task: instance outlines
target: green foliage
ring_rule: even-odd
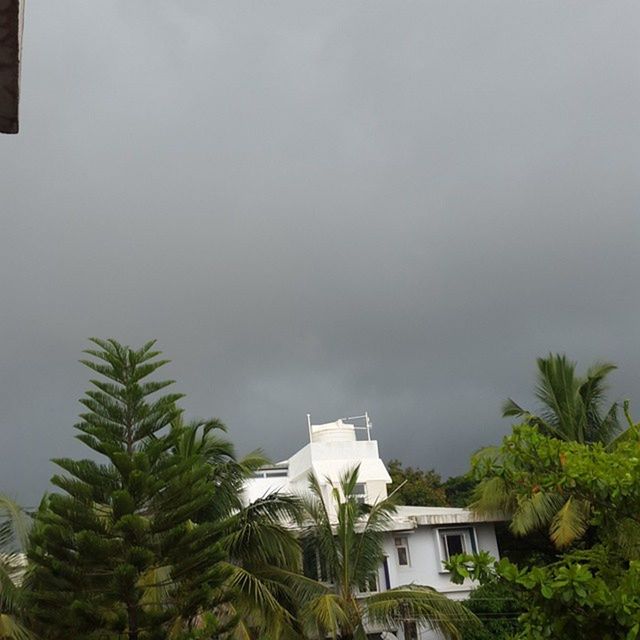
[[[497,544],[501,557],[507,558],[518,565],[525,566],[549,564],[557,559],[558,551],[553,545],[549,537],[548,532],[544,530],[530,533],[525,536],[516,536],[510,531],[508,522],[495,523],[495,529]]]
[[[447,505],[453,507],[466,508],[471,504],[477,481],[469,474],[465,474],[458,476],[453,476],[446,480],[443,485],[446,496]]]
[[[392,487],[396,504],[419,506],[451,506],[464,508],[471,503],[474,489],[477,483],[470,475],[454,476],[443,482],[441,475],[432,469],[427,471],[409,466],[405,468],[399,460],[392,460],[386,465],[392,480]]]
[[[447,498],[441,476],[434,470],[425,471],[420,469],[415,469],[411,466],[404,468],[400,460],[391,460],[387,466],[390,475],[392,479],[392,488],[395,499],[398,504],[418,506],[447,506]]]
[[[614,365],[595,365],[581,378],[563,355],[538,360],[538,414],[528,412],[510,399],[503,408],[506,416],[519,416],[525,421],[497,448],[485,450],[474,456],[472,474],[443,481],[435,471],[421,471],[391,460],[389,468],[400,504],[466,506],[473,491],[476,510],[508,513],[511,535],[528,535],[543,530],[555,548],[540,546],[541,555],[515,553],[497,563],[486,554],[452,557],[448,567],[455,583],[471,578],[483,584],[470,597],[467,608],[425,586],[413,584],[365,595],[383,560],[382,535],[395,508],[389,499],[368,506],[356,500],[357,467],[332,484],[328,501],[315,478],[309,477],[313,498],[302,504],[295,498],[273,495],[245,507],[240,500],[245,478],[266,462],[260,451],[238,460],[219,420],[182,421],[181,394],[163,392],[173,383],[150,378],[165,363],[151,341],[136,351],[113,340],[95,340],[83,363],[97,375],[85,395],[76,437],[93,451],[90,460],[56,459],[61,472],[52,479],[57,492],[45,497],[29,534],[29,569],[23,583],[17,555],[27,532],[24,515],[12,502],[0,500],[0,640],[29,640],[30,627],[44,640],[165,640],[326,638],[365,639],[365,620],[393,628],[409,620],[433,627],[446,637],[475,640],[516,636],[524,640],[592,638],[635,640],[640,630],[640,428],[632,423],[625,405],[629,429],[620,435],[616,404],[605,408],[606,380]],[[303,524],[303,549],[287,524],[293,521]],[[302,554],[308,569],[313,564],[321,582],[301,574]],[[521,613],[516,631],[513,619]]]
[[[546,566],[520,568],[505,559],[495,563],[485,556],[455,556],[447,565],[456,583],[467,577],[489,584],[499,580],[523,591],[522,600],[527,610],[520,616],[517,637],[523,640],[541,640],[546,637],[561,640],[585,639],[590,640],[612,640],[620,638],[635,639],[640,628],[640,562],[623,563],[604,546],[598,545],[588,550],[578,550],[564,555],[560,561]]]
[[[541,405],[536,414],[523,408],[510,398],[502,405],[503,417],[519,417],[525,422],[537,427],[542,433],[561,439],[583,443],[594,442],[609,442],[619,430],[618,413],[618,406],[616,402],[605,410],[604,405],[607,388],[606,377],[617,367],[610,363],[597,363],[589,368],[585,376],[577,376],[575,370],[576,364],[568,360],[565,355],[551,354],[546,358],[537,359],[538,374],[535,394]]]
[[[630,424],[625,436],[606,446],[601,443],[583,443],[557,439],[542,434],[537,426],[529,424],[518,426],[492,454],[477,457],[474,463],[475,474],[485,482],[498,483],[514,503],[511,528],[518,533],[544,527],[557,549],[569,549],[548,563],[540,562],[519,566],[506,559],[496,563],[486,555],[452,557],[449,568],[456,583],[471,578],[484,582],[502,580],[523,590],[527,610],[520,618],[519,638],[531,640],[554,637],[560,640],[625,638],[632,640],[639,635],[640,621],[640,428],[629,419]]]
[[[305,591],[306,581],[301,574],[301,556],[299,542],[287,524],[299,518],[300,506],[298,498],[275,494],[261,499],[230,514],[225,521],[223,546],[228,555],[229,576],[226,585],[233,594],[233,600],[227,607],[227,618],[231,623],[231,638],[262,638],[299,637],[299,615],[300,594]]]
[[[221,533],[220,543],[226,555],[222,565],[227,574],[223,590],[227,600],[214,606],[214,611],[199,615],[196,628],[173,625],[171,640],[183,638],[276,638],[297,637],[297,599],[295,587],[300,578],[300,548],[297,538],[285,523],[295,521],[301,512],[298,498],[281,495],[270,495],[245,506],[241,499],[244,482],[251,473],[268,462],[258,450],[238,460],[232,445],[225,437],[226,427],[218,420],[195,420],[185,424],[180,417],[171,423],[176,443],[170,452],[188,466],[204,465],[212,499],[191,518],[198,525],[208,523],[217,526]]]
[[[492,580],[476,588],[465,602],[466,607],[475,614],[481,622],[481,626],[475,625],[463,630],[463,640],[507,640],[513,637],[518,629],[518,618],[524,611],[521,591],[517,586],[502,580]]]
[[[481,480],[480,491],[499,483],[513,502],[511,527],[514,532],[521,533],[547,527],[551,538],[560,549],[566,547],[584,535],[590,526],[607,525],[607,530],[614,531],[622,518],[634,518],[640,506],[640,441],[637,430],[633,431],[612,450],[599,443],[586,445],[575,442],[568,442],[544,436],[534,427],[524,425],[514,428],[513,434],[505,438],[502,446],[490,456],[482,455],[475,458],[473,462],[475,475]]]
[[[0,494],[0,640],[30,640],[32,636],[26,627],[24,612],[25,592],[23,586],[25,566],[23,553],[28,533],[29,521],[28,517],[18,504],[6,496]]]
[[[179,446],[183,430],[171,428],[182,412],[176,404],[182,394],[156,395],[172,382],[149,380],[149,376],[168,361],[159,359],[151,341],[136,351],[111,340],[91,339],[96,348],[85,351],[91,358],[81,362],[98,375],[81,401],[86,409],[76,426],[78,439],[102,457],[102,461],[62,459],[54,461],[65,473],[51,479],[60,492],[50,495],[36,514],[29,553],[32,569],[32,597],[30,609],[35,627],[43,638],[127,638],[131,640],[165,638],[170,628],[195,620],[201,611],[224,600],[222,588],[229,572],[224,566],[225,553],[219,524],[199,517],[219,494],[209,476],[210,469],[200,458],[175,456],[172,452]]]
[[[320,484],[312,474],[308,479],[313,498],[305,501],[304,528],[303,538],[306,548],[316,550],[326,573],[326,583],[311,583],[302,597],[306,603],[302,612],[308,636],[316,638],[365,638],[365,620],[394,627],[401,624],[403,620],[412,620],[432,627],[448,638],[460,638],[460,626],[474,624],[475,618],[461,604],[445,597],[429,587],[413,584],[363,596],[362,589],[377,574],[384,557],[382,546],[383,534],[395,509],[393,502],[387,498],[370,505],[359,503],[354,494],[359,472],[357,467],[343,474],[338,483],[331,483],[331,498],[326,502]]]

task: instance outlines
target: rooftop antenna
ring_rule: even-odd
[[[358,426],[354,425],[354,429],[359,430],[366,430],[367,434],[367,440],[371,441],[371,433],[370,433],[372,425],[368,412],[365,411],[364,415],[352,416],[343,419],[347,421],[364,420],[364,426]]]
[[[307,413],[307,421],[309,436],[309,441],[312,442],[313,440],[312,430],[311,415],[310,413]]]

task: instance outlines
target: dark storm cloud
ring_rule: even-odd
[[[499,419],[499,403],[507,394],[529,402],[535,357],[550,350],[564,350],[585,365],[598,357],[616,360],[615,395],[639,399],[640,349],[637,334],[640,223],[638,213],[640,91],[637,48],[640,14],[636,3],[562,2],[269,2],[35,2],[28,3],[23,72],[22,134],[0,141],[2,188],[0,251],[1,284],[0,489],[33,502],[46,487],[51,457],[83,451],[72,440],[72,426],[88,376],[76,362],[89,335],[114,336],[133,345],[154,336],[173,362],[167,371],[187,394],[191,414],[222,416],[241,450],[261,446],[278,459],[305,443],[305,412],[323,421],[368,409],[384,455],[451,473],[463,471],[472,450],[499,438],[508,425]]]

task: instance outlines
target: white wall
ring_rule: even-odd
[[[286,492],[290,489],[287,477],[273,477],[271,478],[251,478],[246,480],[243,489],[243,501],[248,504],[273,493],[282,492]]]
[[[411,532],[390,532],[385,536],[384,549],[386,555],[391,588],[413,583],[432,587],[453,599],[465,600],[475,585],[470,580],[459,586],[451,582],[449,573],[442,570],[438,527],[421,526]],[[478,550],[488,551],[495,558],[499,558],[494,525],[489,522],[470,525],[454,526],[458,528],[470,526],[475,528]],[[394,537],[405,537],[408,542],[410,566],[399,566]],[[419,640],[443,640],[441,636],[428,628],[418,628]],[[380,588],[384,589],[384,573],[380,571]],[[396,634],[399,640],[403,639],[402,629],[398,629]]]
[[[420,526],[412,531],[402,532],[391,532],[385,536],[384,549],[387,559],[391,588],[412,583],[429,586],[456,599],[465,599],[473,588],[473,583],[467,581],[462,585],[453,584],[450,580],[450,574],[442,569],[437,527]],[[498,559],[498,553],[493,524],[483,524],[465,525],[475,527],[478,549],[487,551]],[[410,566],[399,566],[394,537],[405,537],[408,542]]]

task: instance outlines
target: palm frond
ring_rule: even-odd
[[[639,442],[640,440],[640,423],[634,423],[630,413],[629,405],[629,401],[625,400],[623,403],[623,414],[628,427],[615,435],[607,442],[606,447],[607,451],[613,451],[621,444],[632,441]]]
[[[597,363],[590,368],[584,377],[579,377],[576,373],[576,365],[563,354],[550,354],[546,357],[537,359],[537,373],[535,394],[540,406],[535,413],[527,411],[509,398],[502,406],[503,416],[511,416],[523,418],[527,423],[539,428],[541,432],[549,436],[569,441],[586,442],[609,442],[620,428],[617,412],[619,407],[615,402],[603,416],[602,411],[607,390],[606,377],[617,367],[610,363]]]
[[[525,417],[531,414],[526,410],[519,405],[511,398],[507,398],[501,406],[502,417]]]
[[[609,442],[620,428],[617,412],[618,408],[617,402],[613,404],[604,416],[602,416],[602,408],[608,388],[605,379],[608,374],[617,369],[613,363],[597,363],[589,368],[584,379],[580,385],[579,392],[587,418],[587,431],[585,441],[590,442]]]
[[[140,578],[137,586],[143,589],[143,595],[141,599],[141,603],[146,609],[160,611],[168,604],[171,594],[171,588],[174,584],[171,578],[171,566],[161,566],[159,567],[154,567],[145,572]]]
[[[578,389],[579,382],[575,374],[575,363],[568,360],[564,354],[551,354],[546,358],[537,358],[538,374],[535,390],[535,394],[542,406],[539,416],[550,426],[556,429],[568,439],[580,441],[579,426],[579,415],[580,409]]]
[[[360,464],[356,464],[356,465],[343,471],[339,479],[339,486],[342,492],[342,494],[345,500],[354,495],[360,468]]]
[[[3,562],[0,566],[0,638],[8,640],[31,640],[32,635],[20,621],[21,613],[24,608],[24,593],[18,585],[21,581],[24,570],[24,562],[22,557],[13,554],[3,558]]]
[[[33,634],[13,616],[5,613],[0,613],[0,637],[4,640],[34,640]]]
[[[507,516],[511,514],[516,508],[516,501],[514,493],[508,488],[503,478],[499,476],[495,476],[483,480],[475,487],[470,508],[480,515],[488,515],[503,514]]]
[[[323,501],[324,496],[323,495],[322,488],[319,481],[313,473],[309,472],[307,479],[308,487],[312,495],[319,500]]]
[[[252,564],[261,563],[272,564],[294,568],[299,565],[300,553],[299,544],[292,532],[281,524],[276,522],[256,520],[240,520],[237,526],[225,536],[222,542],[230,557],[242,564],[248,563]]]
[[[301,611],[301,615],[307,626],[320,632],[321,637],[328,635],[334,639],[338,637],[342,628],[349,624],[349,616],[342,598],[338,595],[334,593],[326,593],[312,599]]]
[[[331,588],[324,584],[306,576],[301,573],[277,567],[269,567],[269,573],[274,581],[278,581],[287,585],[295,595],[298,601],[302,603],[306,603],[317,597],[331,592]]]
[[[0,567],[0,611],[12,613],[19,609],[19,602],[21,597],[21,593],[13,578],[11,568],[4,563]]]
[[[239,461],[239,465],[247,475],[261,468],[270,464],[271,462],[268,457],[266,457],[263,451],[259,449],[250,452],[244,456]]]
[[[479,624],[477,619],[464,605],[441,594],[429,587],[418,585],[409,585],[396,588],[369,596],[364,601],[367,617],[370,621],[383,625],[394,627],[405,620],[414,621],[420,625],[431,627],[445,637],[455,640],[460,638],[460,627]]]
[[[340,561],[337,547],[335,543],[332,522],[327,506],[323,498],[321,486],[316,477],[310,473],[308,477],[308,485],[311,493],[311,497],[303,497],[302,501],[304,512],[304,517],[300,519],[303,533],[302,537],[307,543],[316,548],[327,565],[330,574],[334,576],[339,573]]]
[[[239,619],[237,623],[233,628],[229,635],[229,640],[253,640],[253,636],[252,631],[247,624],[244,619]]]
[[[360,583],[373,573],[384,559],[384,554],[382,548],[382,536],[391,520],[392,514],[396,511],[396,507],[390,499],[375,502],[368,510],[364,509],[365,513],[360,522],[354,523],[356,534],[353,558],[354,574],[354,580]]]
[[[557,510],[551,521],[549,528],[550,537],[555,546],[559,548],[564,548],[568,546],[585,533],[589,523],[589,506],[585,501],[579,500],[575,500],[570,496],[562,506],[561,508]]]
[[[591,415],[590,421],[593,426],[589,430],[589,442],[600,442],[608,444],[617,438],[622,429],[618,412],[619,412],[620,405],[617,402],[612,404],[603,418],[596,414]]]
[[[29,529],[29,518],[18,504],[7,496],[0,494],[0,523],[7,526],[3,526],[3,534],[0,538],[0,551],[14,551],[26,548]]]
[[[529,496],[520,496],[517,500],[517,505],[511,519],[510,528],[515,535],[524,536],[548,526],[558,511],[564,505],[564,498],[558,494],[539,491]]]
[[[243,508],[243,515],[248,519],[258,519],[262,521],[267,521],[271,523],[279,523],[292,521],[296,521],[300,516],[302,512],[302,503],[300,497],[293,495],[275,492],[269,494],[250,503]]]
[[[274,586],[281,587],[268,579],[262,578],[242,567],[230,564],[228,567],[231,573],[227,586],[234,591],[245,603],[250,604],[249,609],[253,611],[258,610],[265,616],[279,618],[283,620],[291,620],[291,613],[282,606],[274,592]]]
[[[601,400],[608,389],[608,386],[605,381],[606,376],[619,368],[615,364],[608,362],[596,362],[587,370],[583,384],[581,386],[581,395],[588,395],[597,400]]]

